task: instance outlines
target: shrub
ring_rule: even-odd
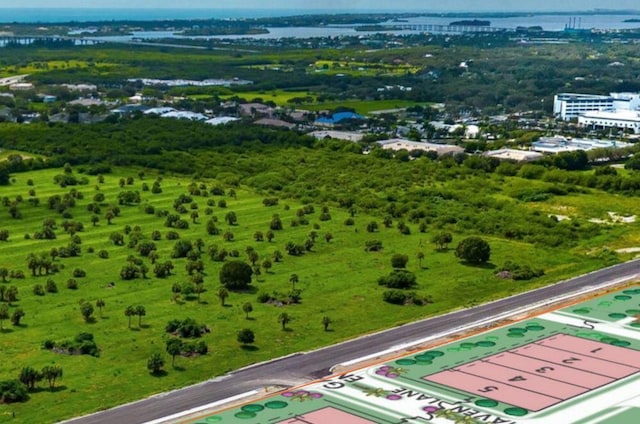
[[[378,240],[370,240],[365,242],[365,251],[367,252],[371,252],[378,251],[382,250],[383,246],[382,247],[382,242]]]
[[[458,245],[456,249],[455,255],[463,261],[475,264],[481,264],[489,262],[491,250],[489,245],[483,238],[472,236],[461,241]]]
[[[48,279],[45,285],[45,288],[48,293],[57,293],[58,289],[56,284],[52,279]]]
[[[29,399],[27,388],[24,384],[17,380],[5,380],[0,382],[0,403],[6,403],[23,402]]]
[[[412,272],[404,270],[396,269],[387,276],[380,277],[378,280],[379,285],[394,289],[407,289],[413,287],[417,284],[416,280],[416,276]]]
[[[33,293],[38,296],[44,296],[45,294],[45,290],[43,286],[39,284],[36,284],[33,288]]]

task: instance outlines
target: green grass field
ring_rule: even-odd
[[[212,244],[239,251],[241,259],[246,260],[245,248],[252,245],[263,259],[280,249],[285,255],[282,263],[275,263],[271,271],[254,278],[252,293],[232,293],[223,308],[216,294],[221,263],[212,261],[204,254],[206,290],[199,303],[195,300],[172,301],[171,284],[188,280],[184,259],[174,259],[174,274],[166,279],[156,279],[151,272],[148,278],[125,282],[118,277],[128,255],[138,255],[134,248],[114,246],[109,240],[110,233],[123,230],[126,225],[139,226],[145,236],[158,229],[164,238],[156,242],[161,262],[169,260],[174,241],[165,240],[164,219],[142,212],[146,204],[174,213],[173,200],[186,191],[191,179],[164,175],[160,195],[141,190],[142,182],[151,185],[156,176],[149,173],[141,182],[135,169],[116,169],[99,185],[96,177],[89,177],[90,184],[74,187],[85,196],[71,211],[73,219],[84,223],[81,257],[55,260],[65,268],[52,277],[60,292],[37,297],[32,290],[35,284],[45,284],[47,276],[31,277],[25,261],[28,254],[49,252],[52,247],[66,246],[70,238],[61,228],[63,217],[46,207],[48,196],[70,192],[53,184],[53,178],[63,170],[49,170],[15,174],[13,184],[2,188],[2,195],[14,200],[19,195],[25,199],[18,206],[22,219],[11,219],[5,207],[1,212],[0,227],[10,230],[9,242],[0,242],[0,267],[24,271],[27,279],[12,279],[6,284],[19,286],[19,299],[11,308],[22,307],[26,313],[20,328],[5,321],[0,344],[5,360],[0,365],[0,379],[16,379],[24,365],[39,369],[48,364],[61,365],[65,371],[58,391],[39,390],[24,404],[0,405],[0,422],[15,412],[15,422],[50,422],[106,408],[197,382],[252,363],[298,351],[308,350],[364,334],[536,287],[603,266],[603,260],[570,251],[539,248],[525,243],[488,238],[492,248],[492,265],[512,260],[546,269],[546,276],[526,283],[495,278],[493,265],[473,267],[460,264],[451,251],[437,253],[429,241],[434,233],[419,233],[413,225],[411,236],[403,235],[394,227],[385,229],[379,218],[356,214],[354,227],[344,225],[348,212],[330,207],[331,221],[319,221],[321,205],[315,204],[315,214],[308,215],[309,225],[289,226],[301,204],[282,200],[278,206],[267,207],[262,204],[263,197],[241,187],[236,189],[238,198],[213,196],[216,202],[213,213],[219,220],[220,229],[233,231],[236,241],[224,242],[221,235],[210,236],[205,232],[207,197],[194,197],[201,218],[180,233],[183,240],[204,239],[205,247]],[[210,354],[195,358],[179,357],[173,370],[165,353],[167,376],[153,378],[146,369],[146,361],[152,352],[164,352],[165,326],[169,319],[191,317],[206,324],[212,331],[202,338],[209,344]],[[432,296],[434,303],[424,306],[396,306],[382,302],[383,288],[376,285],[377,278],[391,272],[390,259],[395,252],[409,255],[408,268],[417,274],[419,296]],[[108,226],[103,206],[98,226],[92,226],[87,208],[98,188],[106,197],[105,204],[116,204],[120,190],[139,190],[143,201],[138,206],[121,206],[121,214]],[[92,332],[101,351],[100,357],[60,355],[41,349],[42,341],[71,339],[79,332]],[[303,299],[299,305],[279,306],[257,303],[257,292],[290,291],[289,276],[296,272]],[[319,237],[312,251],[300,257],[286,256],[284,246],[288,241],[303,243],[315,223]],[[107,303],[101,318],[96,308],[96,323],[84,323],[78,307],[81,299],[94,303],[99,297]],[[44,218],[54,217],[58,225],[56,241],[25,239],[25,235],[41,229]],[[255,242],[252,235],[257,231],[266,232],[273,213],[280,213],[284,226],[272,242]],[[242,350],[236,340],[237,330],[247,327],[256,331],[256,351]],[[132,329],[127,328],[126,306],[144,304],[147,314],[140,329],[134,317]],[[86,270],[87,278],[79,278],[79,290],[66,289],[66,282],[76,267]],[[379,253],[365,253],[365,240],[381,239],[385,248]],[[293,317],[289,331],[282,331],[276,317],[284,310]],[[234,211],[239,218],[237,226],[227,226],[223,217],[228,211]],[[364,226],[373,219],[379,221],[380,233],[368,234]],[[252,320],[246,320],[240,306],[247,301],[253,304]],[[332,332],[323,332],[321,321],[324,315],[333,319]],[[35,207],[27,203],[29,189],[33,189],[41,204]],[[119,179],[134,176],[134,184],[120,189]],[[105,248],[110,258],[101,260],[96,253]],[[421,269],[416,258],[418,251],[425,254]],[[228,208],[219,208],[216,203],[224,197]],[[328,231],[335,237],[329,244],[323,238]],[[455,233],[453,247],[465,235]],[[212,187],[215,181],[197,181]]]

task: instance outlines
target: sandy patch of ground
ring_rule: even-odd
[[[617,249],[616,252],[619,253],[640,253],[640,247],[631,247],[629,248],[625,248]]]
[[[636,215],[626,216],[620,215],[614,212],[608,212],[609,219],[608,220],[597,218],[593,218],[588,220],[589,222],[597,224],[608,224],[619,223],[624,224],[635,223],[637,219]]]

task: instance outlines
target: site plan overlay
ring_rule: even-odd
[[[197,424],[221,423],[288,424],[327,424],[476,423],[512,424],[521,423],[570,423],[583,424],[640,422],[640,300],[640,287],[632,287],[522,321],[356,371],[336,376],[193,421]]]

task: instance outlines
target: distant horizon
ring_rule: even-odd
[[[161,9],[166,10],[208,10],[225,11],[236,10],[280,10],[285,11],[298,10],[310,12],[319,11],[335,11],[335,13],[361,11],[365,13],[369,13],[378,11],[388,13],[501,13],[505,14],[512,13],[567,13],[584,14],[625,12],[640,12],[640,7],[634,8],[594,8],[581,10],[571,9],[467,9],[411,8],[320,8],[310,8],[281,6],[257,8],[249,6],[225,7],[181,6],[182,7],[166,6],[151,7],[145,6],[133,6],[105,7],[101,5],[77,7],[67,6],[7,6],[0,5],[0,10],[31,10],[52,9],[75,10],[144,10],[146,9],[153,10]]]

